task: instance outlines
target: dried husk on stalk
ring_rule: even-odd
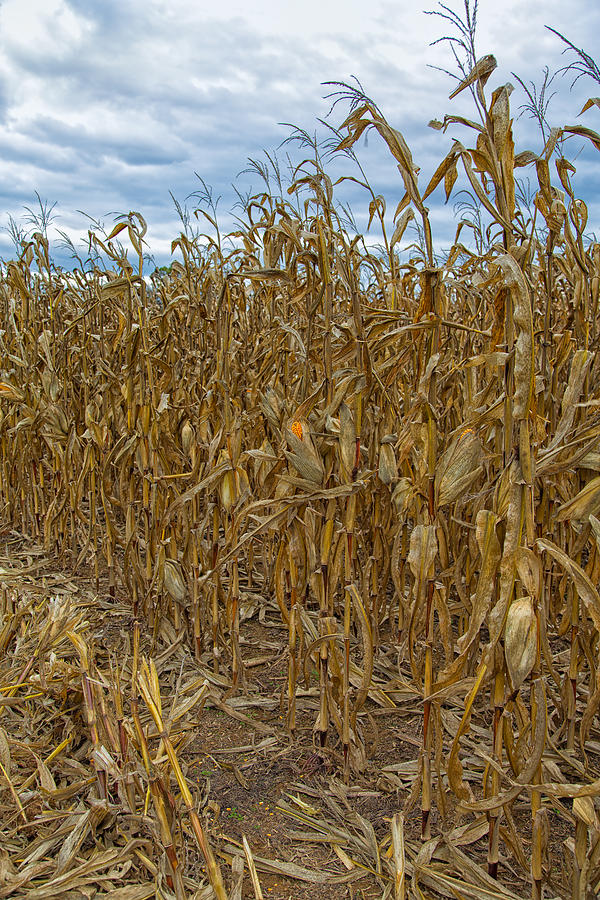
[[[482,474],[483,468],[481,464],[482,454],[482,447],[479,438],[471,429],[467,429],[455,439],[439,458],[435,471],[438,506],[444,506],[454,502],[468,490],[476,479]]]
[[[508,611],[505,628],[504,642],[505,656],[513,691],[517,691],[531,672],[536,661],[538,650],[538,624],[532,599],[528,597],[522,597],[512,602]]]

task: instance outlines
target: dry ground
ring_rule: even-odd
[[[285,900],[393,897],[388,856],[391,817],[404,808],[407,873],[425,897],[525,897],[530,890],[509,839],[503,847],[499,885],[486,875],[487,822],[458,820],[449,803],[443,820],[437,812],[432,826],[435,839],[421,855],[419,804],[407,805],[418,762],[422,716],[417,700],[402,692],[402,679],[387,682],[397,705],[392,711],[369,701],[361,721],[369,749],[367,769],[344,786],[337,743],[319,752],[313,743],[313,727],[318,702],[316,677],[298,691],[298,728],[292,741],[285,728],[286,637],[267,601],[242,624],[242,650],[246,662],[245,689],[232,696],[226,678],[192,659],[184,637],[163,622],[154,640],[149,626],[142,626],[140,653],[156,662],[165,717],[207,680],[211,693],[170,724],[171,739],[229,887],[232,880],[232,859],[241,852],[244,834],[254,855],[264,897]],[[124,900],[173,896],[161,837],[147,792],[144,804],[144,773],[135,746],[129,711],[127,672],[131,669],[133,617],[124,597],[108,598],[102,583],[98,593],[84,572],[70,575],[36,545],[6,533],[0,569],[4,614],[0,638],[0,797],[3,819],[0,829],[0,897],[87,898],[109,896]],[[120,676],[125,730],[129,736],[128,761],[108,772],[108,799],[101,804],[93,764],[93,729],[83,703],[80,661],[66,632],[78,633],[89,648],[98,714],[98,744],[108,744],[120,725],[115,678]],[[183,884],[188,897],[211,897],[204,866],[150,719],[142,715],[155,768],[168,786],[177,855],[184,868]],[[566,897],[568,809],[549,810],[551,830],[547,896]],[[481,779],[481,760],[477,761],[472,740],[489,736],[489,711],[481,707],[474,715],[473,736],[465,744],[475,783]],[[528,857],[528,798],[524,795],[517,811],[516,828]],[[123,786],[127,776],[143,786],[133,810],[127,807]],[[64,614],[53,634],[50,598],[58,598]],[[245,877],[240,898],[255,897],[250,878]],[[391,641],[384,657],[396,665],[395,649]]]

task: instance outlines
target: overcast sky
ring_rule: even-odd
[[[87,233],[88,221],[79,209],[111,228],[116,213],[141,212],[149,223],[148,239],[157,265],[169,262],[171,240],[181,231],[170,192],[182,203],[200,187],[196,172],[223,198],[218,209],[225,229],[232,223],[229,213],[236,199],[232,181],[243,191],[262,188],[257,176],[236,176],[265,149],[275,152],[290,130],[278,123],[291,122],[311,131],[330,108],[322,82],[357,77],[393,125],[402,131],[421,169],[420,184],[424,186],[456,136],[469,145],[470,136],[458,127],[443,134],[427,128],[428,121],[449,112],[473,115],[468,92],[449,102],[452,80],[427,65],[453,66],[446,47],[429,44],[451,30],[440,18],[425,15],[423,9],[439,9],[438,3],[342,0],[220,0],[2,0],[0,7],[0,225],[7,226],[10,215],[23,223],[24,207],[36,208],[36,193],[54,206],[55,224],[77,241]],[[499,65],[489,84],[490,88],[511,81],[516,87],[511,99],[515,115],[525,97],[510,72],[541,85],[544,64],[553,71],[575,57],[560,55],[565,46],[543,26],[551,25],[600,61],[600,4],[587,0],[479,0],[478,55],[494,53]],[[571,78],[556,78],[548,117],[551,125],[581,123],[600,131],[600,111],[595,107],[577,119],[585,98],[600,94],[600,85],[582,78],[571,92]],[[375,190],[384,195],[392,212],[403,193],[400,177],[386,150],[373,134],[357,148]],[[576,189],[591,207],[588,231],[600,232],[600,156],[576,138],[569,144],[577,164]],[[440,188],[430,201],[437,245],[450,244],[454,228]],[[517,149],[541,149],[535,125],[523,117],[515,123]],[[364,196],[357,189],[349,196],[360,226],[365,227]],[[15,255],[9,233],[1,230],[0,257],[7,259]],[[339,126],[347,111],[338,107],[329,121]],[[462,13],[464,0],[448,0],[448,5]],[[58,249],[54,257],[66,266],[69,258]],[[535,178],[533,170],[523,170],[524,177]]]

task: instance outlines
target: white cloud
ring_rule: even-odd
[[[378,0],[367,6],[357,0],[304,0],[296,2],[225,0],[220,4],[182,0],[102,0],[5,0],[0,7],[0,211],[17,217],[25,204],[32,205],[35,191],[57,204],[62,227],[85,232],[88,223],[74,212],[80,208],[101,219],[111,211],[140,210],[147,217],[161,262],[168,244],[167,228],[177,227],[169,189],[181,200],[198,186],[194,171],[224,195],[224,209],[236,199],[228,185],[263,148],[273,150],[288,133],[277,122],[295,122],[310,131],[329,108],[321,82],[357,76],[394,125],[403,132],[421,169],[423,185],[456,136],[470,140],[459,127],[444,135],[428,130],[426,122],[447,112],[474,115],[468,91],[451,103],[447,98],[452,85],[447,76],[426,65],[453,66],[447,45],[428,46],[447,29],[444,20],[422,14],[421,5]],[[594,54],[591,38],[599,31],[600,11],[583,0],[562,4],[555,0],[506,0],[502,5],[480,2],[479,45],[481,53],[495,52],[499,65],[495,85],[512,79],[511,70],[539,84],[544,63],[556,68],[566,62],[560,41],[543,27],[549,23]],[[393,162],[374,134],[357,148],[376,190],[384,194],[392,211],[404,191]],[[549,112],[552,125],[574,121],[585,97],[598,89],[582,80],[571,95],[568,81],[555,81],[558,92]],[[582,183],[590,194],[590,229],[599,186],[589,147],[578,164]],[[431,200],[444,242],[454,233],[438,191]],[[534,125],[524,118],[516,123],[520,146],[539,147]],[[359,190],[348,191],[360,221],[365,222],[364,198]],[[514,115],[524,98],[519,87],[512,96]],[[0,235],[0,255],[6,255],[8,237]],[[345,112],[341,106],[330,119],[338,125]],[[594,128],[594,112],[589,112],[584,122]],[[454,8],[462,13],[463,3],[454,0]]]

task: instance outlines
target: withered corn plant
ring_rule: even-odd
[[[487,878],[500,879],[507,852],[529,871],[532,897],[539,899],[556,876],[548,867],[551,821],[571,799],[566,859],[573,898],[594,897],[600,888],[597,753],[589,748],[600,704],[600,524],[600,369],[597,318],[600,289],[600,244],[587,240],[588,209],[576,192],[575,166],[567,157],[574,135],[600,149],[600,136],[587,126],[542,130],[544,147],[515,148],[510,83],[492,86],[497,60],[476,56],[468,14],[462,37],[467,62],[451,98],[471,90],[475,117],[449,114],[430,124],[441,133],[462,130],[424,187],[405,139],[360,87],[334,86],[334,106],[349,104],[348,117],[330,133],[329,148],[354,165],[370,200],[370,223],[380,223],[385,250],[380,254],[345,228],[323,153],[306,133],[295,134],[306,157],[293,167],[287,194],[277,177],[247,201],[230,242],[220,233],[215,211],[202,208],[207,234],[182,233],[174,242],[182,257],[165,273],[143,277],[145,222],[138,212],[121,218],[109,236],[90,231],[90,263],[70,273],[56,270],[41,232],[23,241],[19,257],[4,266],[0,286],[2,372],[0,387],[0,493],[5,522],[44,541],[46,548],[78,572],[88,570],[104,600],[124,596],[158,634],[164,622],[232,693],[248,689],[242,608],[249,596],[275,600],[286,635],[285,725],[292,740],[298,731],[298,692],[315,678],[319,704],[313,725],[317,755],[349,781],[367,766],[365,723],[373,704],[394,711],[408,691],[421,722],[419,767],[405,812],[420,799],[422,840],[433,841],[450,815],[476,816],[487,834]],[[172,890],[183,893],[167,775],[154,767],[137,704],[139,694],[151,716],[219,898],[225,889],[169,736],[152,667],[135,656],[130,733],[116,700],[116,725],[102,725],[106,690],[92,679],[93,659],[74,633],[99,797],[106,798],[115,765],[122,770],[124,796],[132,810],[140,801],[140,776],[129,763],[131,745],[140,757],[169,863]],[[463,222],[445,262],[437,257],[426,201],[443,184],[447,200],[461,178],[480,210],[476,252],[461,241]],[[358,162],[358,140],[370,129],[383,141],[397,164],[402,195],[390,237],[385,200],[374,192]],[[395,897],[405,897],[404,816],[392,821]],[[519,203],[518,172],[526,167],[537,181],[532,214]],[[398,249],[412,220],[423,238],[403,259]],[[10,621],[0,633],[0,649],[11,638]],[[134,266],[117,237],[133,247]],[[381,663],[394,657],[397,678]],[[475,712],[487,728],[472,727]]]

